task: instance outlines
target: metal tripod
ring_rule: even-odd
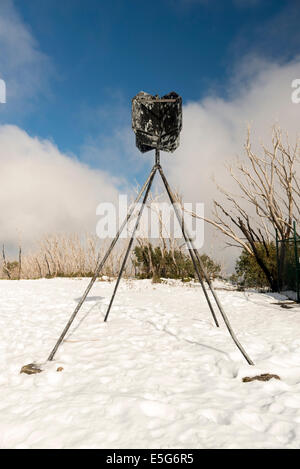
[[[139,210],[135,224],[121,267],[111,299],[104,319],[106,323],[123,273],[133,243],[135,234],[139,224],[152,184],[155,175],[157,171],[159,172],[176,215],[195,270],[211,312],[214,321],[217,327],[219,326],[215,313],[204,283],[205,279],[228,330],[233,340],[240,351],[250,365],[255,365],[238,340],[232,328],[206,272],[200,256],[184,226],[182,214],[177,205],[174,197],[160,164],[160,151],[156,148],[155,163],[146,181],[133,204],[129,210],[125,219],[102,260],[98,257],[96,270],[84,293],[69,320],[48,358],[48,361],[52,361],[56,352],[85,300],[88,294],[99,275],[108,258],[120,236],[125,226],[129,221],[134,211],[137,204],[145,191],[141,206]]]

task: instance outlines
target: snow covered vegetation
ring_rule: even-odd
[[[149,280],[127,280],[122,282],[107,324],[103,320],[115,282],[97,282],[52,362],[45,361],[89,280],[56,278],[49,279],[11,281],[0,281],[0,361],[1,365],[0,384],[0,448],[300,448],[300,307],[283,308],[278,303],[279,295],[232,291],[219,281],[215,282],[220,299],[238,337],[255,363],[250,367],[234,344],[220,318],[220,328],[216,328],[199,284],[170,280],[156,285]],[[43,373],[32,375],[20,374],[21,366],[33,362],[43,364]],[[243,377],[251,377],[264,373],[276,374],[280,379],[243,382]]]

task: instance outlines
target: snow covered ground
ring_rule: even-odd
[[[219,296],[239,339],[255,363],[255,367],[249,366],[232,341],[224,325],[218,330],[214,325],[199,285],[177,283],[152,285],[150,281],[122,281],[107,323],[102,322],[114,283],[98,281],[52,363],[48,362],[42,373],[35,375],[18,374],[22,366],[34,361],[40,363],[45,361],[85,288],[89,279],[52,279],[44,280],[0,281],[0,448],[300,448],[300,307],[284,309],[275,304],[276,299],[270,295],[254,293],[218,290]],[[242,377],[275,372],[282,380],[242,382]],[[63,371],[57,372],[57,367],[63,367]]]

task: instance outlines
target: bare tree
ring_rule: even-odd
[[[19,281],[21,279],[22,267],[22,249],[20,245],[19,248],[19,253],[18,270],[18,277]]]
[[[2,249],[3,265],[3,270],[6,274],[9,279],[11,279],[11,278],[10,269],[9,271],[7,260],[6,262],[5,247],[3,243]]]
[[[293,220],[299,220],[300,210],[300,185],[297,173],[299,169],[299,137],[293,147],[291,146],[287,133],[284,138],[279,127],[274,127],[272,133],[272,144],[270,148],[261,144],[261,155],[256,154],[253,150],[250,138],[250,127],[248,131],[245,146],[246,161],[239,160],[235,168],[231,165],[228,169],[233,180],[239,190],[238,194],[234,194],[220,186],[217,187],[223,196],[222,201],[215,200],[212,218],[204,218],[204,220],[218,229],[228,240],[227,245],[240,247],[247,251],[250,255],[255,257],[257,264],[261,267],[273,291],[277,290],[277,274],[269,268],[267,260],[270,255],[269,248],[275,237],[276,229],[281,239],[286,239],[290,237],[293,226]],[[281,253],[284,257],[284,249]]]

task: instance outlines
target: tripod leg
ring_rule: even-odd
[[[218,322],[212,305],[206,289],[204,284],[203,279],[198,267],[195,255],[194,254],[193,249],[190,248],[189,239],[188,239],[183,226],[183,222],[178,217],[177,211],[175,208],[175,202],[171,192],[170,188],[162,170],[159,166],[159,170],[165,186],[170,199],[171,203],[174,207],[175,212],[179,223],[181,227],[182,233],[185,241],[196,273],[204,294],[207,302],[209,306],[213,319],[217,327],[220,327]]]
[[[183,219],[176,206],[176,203],[168,183],[161,167],[159,167],[159,171],[167,191],[169,197],[172,204],[179,223],[182,229],[183,236],[187,243],[190,253],[192,250],[194,255],[198,261],[201,269],[207,281],[212,293],[216,303],[224,321],[227,328],[233,340],[240,351],[250,366],[255,364],[253,362],[246,352],[238,340],[231,326],[226,314],[223,309],[221,304],[213,288],[209,278],[206,273],[202,262],[198,252],[194,247],[190,237],[186,235],[183,226]]]
[[[155,170],[149,181],[139,213],[128,245],[126,253],[124,257],[120,271],[118,277],[108,308],[104,319],[104,322],[106,322],[108,318],[114,299],[115,296],[127,261],[129,253],[131,249],[134,238],[135,233],[138,227],[143,210],[148,197],[149,192],[152,184],[155,173]]]
[[[194,247],[192,242],[191,242],[193,249],[193,250],[200,265],[204,273],[205,277],[219,310],[223,318],[225,324],[233,340],[245,358],[247,362],[251,365],[255,365],[251,359],[246,352],[238,340],[231,326],[227,316],[223,308],[215,291],[211,281],[210,281],[209,277],[205,271],[205,269],[201,260],[201,258],[198,252]]]
[[[140,191],[137,197],[129,210],[127,215],[116,235],[104,256],[100,263],[99,261],[100,259],[98,255],[97,266],[95,272],[92,278],[80,300],[77,305],[68,322],[58,340],[50,354],[47,360],[52,361],[57,350],[64,338],[71,325],[80,309],[82,305],[86,299],[93,285],[98,277],[110,254],[113,249],[119,238],[121,233],[131,217],[133,213],[137,203],[138,203],[150,181],[153,177],[156,171],[156,167],[154,166],[151,171],[146,181]]]

